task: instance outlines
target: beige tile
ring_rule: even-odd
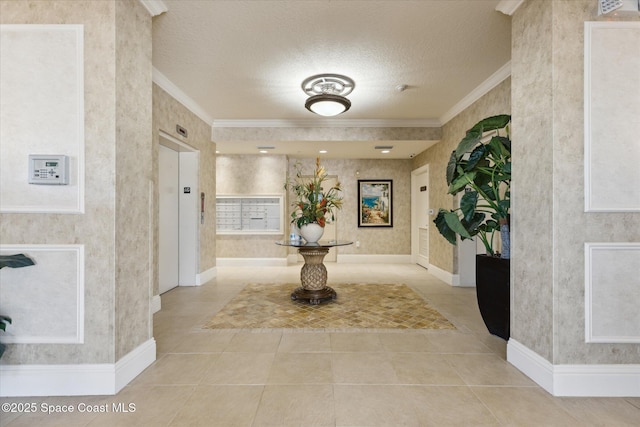
[[[491,353],[490,349],[474,336],[470,334],[454,333],[437,333],[425,335],[429,345],[429,351],[436,353]]]
[[[226,384],[247,385],[251,384],[264,385],[266,382],[274,360],[274,353],[222,353],[214,362],[203,376],[202,380],[202,384]]]
[[[383,347],[386,351],[401,352],[425,352],[430,349],[430,345],[424,334],[415,332],[408,332],[404,333],[382,333],[378,335]]]
[[[267,426],[279,427],[292,426],[316,427],[335,426],[335,415],[333,389],[332,385],[267,385],[265,389],[252,427]]]
[[[534,427],[544,426],[549,427],[584,427],[584,422],[576,419],[554,402],[553,397],[541,389],[536,387],[471,387],[475,394],[502,424],[511,426]]]
[[[103,402],[110,408],[110,412],[98,414],[87,426],[91,427],[109,427],[116,426],[120,427],[159,426],[166,426],[176,415],[195,389],[195,386],[166,386],[134,386],[126,387],[115,396],[104,398]]]
[[[333,379],[332,363],[330,354],[320,353],[277,353],[268,380],[268,384],[320,384],[331,383]]]
[[[379,426],[419,426],[420,424],[412,403],[405,392],[406,386],[349,385],[335,385],[334,390],[336,421],[336,426],[368,426],[372,427]]]
[[[331,351],[330,333],[284,333],[278,348],[278,352],[327,352]]]
[[[534,382],[510,364],[494,354],[449,354],[446,359],[453,367],[467,385],[503,385],[526,386],[535,386]]]
[[[13,407],[21,414],[18,416],[12,417],[18,413],[12,413],[11,409],[7,412],[4,411],[0,412],[0,419],[3,425],[22,427],[31,427],[36,426],[48,427],[85,426],[100,414],[93,412],[78,410],[86,406],[101,405],[103,396],[85,396],[83,397],[48,397],[22,398],[3,398],[2,403],[16,404],[21,403],[22,405]]]
[[[472,426],[476,427],[483,426],[498,426],[499,422],[467,386],[440,387],[428,387],[416,386],[406,388],[407,399],[411,402],[418,418],[420,426],[436,426],[441,427],[458,426],[463,427]]]
[[[370,352],[383,351],[384,348],[378,334],[372,333],[331,333],[331,349],[335,352]]]
[[[276,352],[280,342],[282,334],[280,333],[248,333],[239,333],[235,334],[229,343],[225,351],[230,352],[253,352],[274,353]]]
[[[216,332],[212,333],[206,332],[185,333],[179,338],[176,346],[172,350],[182,353],[212,353],[225,351],[234,335],[234,333],[220,333]]]
[[[398,379],[391,363],[389,357],[386,353],[332,353],[332,364],[334,379],[334,383],[339,384],[398,384]]]
[[[399,383],[404,384],[445,385],[464,385],[464,382],[449,363],[446,360],[444,355],[421,353],[390,353],[391,363],[395,371]]]
[[[561,398],[555,398],[554,402],[571,414],[575,418],[587,425],[588,424],[599,426],[636,426],[640,425],[640,406],[634,406],[628,399],[614,398],[589,398],[583,397],[577,398],[563,397]],[[640,401],[640,397],[636,400]]]
[[[186,426],[193,427],[197,426],[212,427],[219,426],[234,427],[251,426],[264,388],[263,386],[226,386],[204,385],[198,386],[169,425],[170,427]]]
[[[181,384],[198,384],[201,380],[204,373],[218,357],[220,354],[207,354],[187,353],[185,354],[167,354],[163,356],[150,366],[131,383],[133,385],[154,384],[158,385]]]

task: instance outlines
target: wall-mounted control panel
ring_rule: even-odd
[[[29,155],[29,184],[64,185],[69,185],[69,160],[67,155]]]

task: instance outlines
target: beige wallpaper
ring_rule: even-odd
[[[430,185],[429,200],[430,207],[437,213],[439,208],[451,209],[455,208],[453,196],[447,194],[446,173],[446,167],[451,153],[470,128],[483,118],[499,114],[511,114],[511,79],[508,78],[502,82],[476,102],[448,122],[443,127],[443,133],[441,142],[414,157],[411,166],[412,170],[428,164]],[[431,219],[431,225],[429,229],[429,263],[453,274],[458,274],[457,248],[442,237],[433,223],[434,215]]]
[[[343,209],[337,212],[337,234],[339,239],[355,241],[360,241],[360,249],[353,245],[339,248],[339,254],[376,254],[409,255],[411,250],[410,243],[410,180],[410,160],[368,160],[322,159],[321,163],[326,168],[328,175],[337,176],[342,185],[344,201]],[[283,186],[286,180],[287,172],[294,174],[294,164],[299,161],[303,171],[312,174],[315,166],[315,158],[299,159],[282,156],[265,156],[243,155],[241,156],[219,156],[217,162],[218,194],[263,194],[284,193]],[[357,213],[357,179],[391,179],[393,183],[393,228],[358,228]],[[221,235],[217,237],[217,256],[223,258],[267,257],[284,258],[289,253],[295,253],[294,248],[290,251],[275,245],[272,241],[288,237],[291,207],[285,201],[285,236],[245,236]]]
[[[138,1],[79,1],[69,2],[37,1],[0,1],[0,23],[5,24],[83,24],[85,47],[85,168],[86,172],[85,213],[80,215],[30,214],[4,214],[0,216],[0,232],[3,244],[81,244],[85,250],[84,278],[85,344],[30,344],[10,345],[2,360],[3,364],[49,364],[114,363],[120,356],[149,338],[148,293],[148,239],[147,232],[149,199],[147,190],[150,168],[138,159],[148,158],[151,118],[149,114],[150,55],[150,16],[144,17]],[[56,309],[44,301],[41,311]],[[130,165],[130,158],[136,159],[135,168]],[[119,105],[115,102],[118,96],[123,96]]]
[[[151,137],[152,105],[151,56],[152,47],[151,34],[151,18],[148,11],[137,1],[116,2],[116,140],[116,266],[115,320],[116,324],[116,361],[150,338],[149,293],[149,277],[150,205],[149,184],[152,177],[151,157],[152,151]]]
[[[200,186],[199,191],[206,193],[205,202],[206,219],[204,224],[199,224],[199,274],[216,267],[215,206],[216,182],[216,162],[215,143],[211,142],[211,127],[154,83],[153,88],[153,163],[154,206],[158,206],[158,167],[159,133],[161,131],[183,142],[199,151],[200,168],[198,177]],[[158,269],[157,265],[158,253],[158,210],[153,208],[154,216],[153,221],[154,225],[153,282],[153,294],[158,296]],[[188,129],[188,137],[184,137],[176,132],[176,124]]]
[[[217,190],[217,195],[271,195],[275,194],[284,195],[283,187],[286,180],[287,166],[287,156],[269,155],[219,155],[216,162]],[[216,256],[220,258],[285,258],[288,252],[286,248],[277,245],[273,242],[288,237],[289,229],[286,219],[287,211],[285,207],[285,235],[217,235],[217,241]]]
[[[512,337],[554,364],[623,364],[638,363],[639,344],[585,344],[585,293],[584,242],[631,243],[640,241],[640,213],[584,213],[584,84],[583,79],[584,53],[584,21],[597,20],[597,4],[589,0],[564,0],[551,2],[529,1],[522,5],[513,17],[512,89],[513,99],[513,170],[513,207],[514,215],[512,251]]]

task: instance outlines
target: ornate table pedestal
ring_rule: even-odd
[[[335,291],[330,287],[326,286],[327,280],[327,271],[323,261],[325,256],[332,247],[351,245],[354,242],[337,240],[325,241],[321,241],[314,243],[308,243],[302,240],[296,240],[274,242],[278,245],[283,246],[295,247],[305,260],[300,274],[302,286],[294,290],[291,294],[292,301],[305,301],[312,305],[316,305],[322,302],[336,299],[337,295]]]
[[[297,250],[303,257],[305,262],[301,270],[300,274],[302,286],[294,290],[291,296],[291,300],[300,300],[309,302],[309,304],[316,305],[329,300],[336,299],[337,295],[335,291],[330,287],[326,286],[327,278],[327,270],[323,263],[323,259],[329,251],[330,247],[301,247]]]

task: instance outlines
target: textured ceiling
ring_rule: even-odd
[[[510,17],[495,10],[498,0],[390,1],[165,1],[168,11],[153,19],[153,63],[156,71],[192,100],[202,118],[222,126],[307,126],[316,127],[408,124],[440,125],[463,99],[510,61]],[[299,86],[305,78],[318,73],[339,73],[354,78],[356,85],[349,97],[352,109],[337,118],[327,119],[312,114],[304,108],[305,95]],[[248,141],[232,138],[216,141],[221,152],[255,152],[259,142],[277,146],[274,140]],[[346,149],[359,147],[355,142],[340,144]],[[405,91],[399,92],[395,86],[408,85]],[[414,151],[426,146],[424,140],[421,146],[417,141]],[[396,157],[403,158],[408,153],[396,153]]]

